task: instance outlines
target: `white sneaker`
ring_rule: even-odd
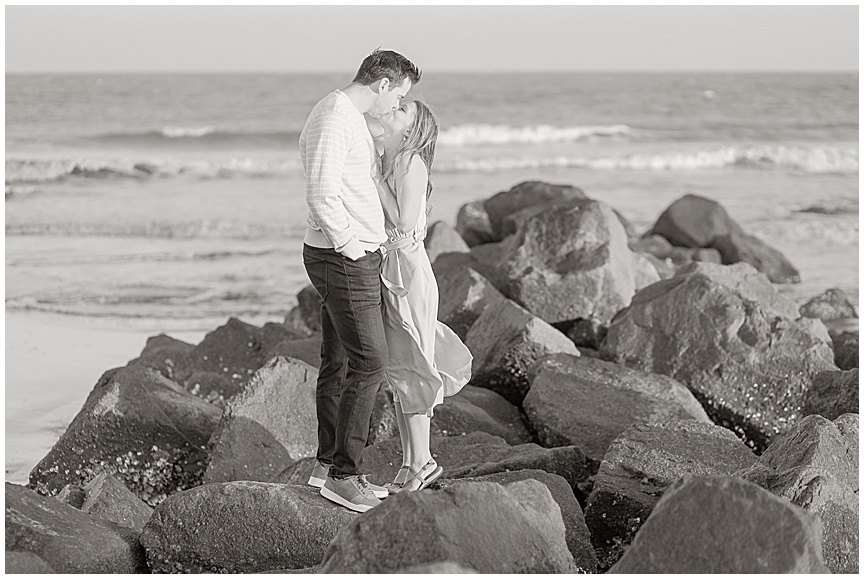
[[[367,484],[363,475],[355,475],[339,479],[328,476],[320,492],[322,496],[342,506],[358,512],[367,512],[382,502],[377,498]]]

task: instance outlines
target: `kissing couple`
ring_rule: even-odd
[[[430,177],[438,134],[436,117],[424,102],[406,99],[407,92],[420,81],[421,71],[400,53],[378,49],[364,59],[350,84],[325,96],[312,110],[298,140],[306,184],[307,224],[302,257],[309,278],[321,298],[321,364],[316,387],[318,434],[317,462],[307,484],[320,488],[321,496],[360,513],[372,509],[390,494],[421,491],[444,472],[430,454],[430,427],[434,407],[461,390],[471,377],[472,354],[451,329],[438,321],[438,286],[424,245],[432,186]],[[366,445],[377,392],[384,383],[392,391],[402,451],[402,464],[394,480],[382,486],[371,483],[362,469],[362,452]]]

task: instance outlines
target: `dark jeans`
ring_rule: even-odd
[[[317,384],[316,399],[318,426],[318,443],[317,460],[331,465],[330,476],[361,474],[361,455],[367,441],[371,416],[379,388],[385,381],[387,350],[382,317],[382,283],[380,278],[381,252],[370,252],[355,262],[332,249],[315,248],[304,244],[303,259],[307,274],[322,299],[321,316],[322,335],[321,364]]]

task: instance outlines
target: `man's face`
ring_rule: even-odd
[[[411,79],[405,78],[401,85],[393,85],[388,83],[378,92],[376,100],[369,112],[370,116],[374,118],[379,118],[384,115],[392,112],[399,107],[401,101],[409,91],[411,87]]]

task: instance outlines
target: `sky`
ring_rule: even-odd
[[[223,72],[353,71],[367,54],[378,47],[399,51],[427,71],[783,71],[858,71],[858,5],[826,6],[596,6],[574,5],[534,6],[500,5],[462,6],[431,5],[321,6],[281,5],[247,6],[190,5],[98,6],[5,6],[6,72],[143,72],[148,71]]]

